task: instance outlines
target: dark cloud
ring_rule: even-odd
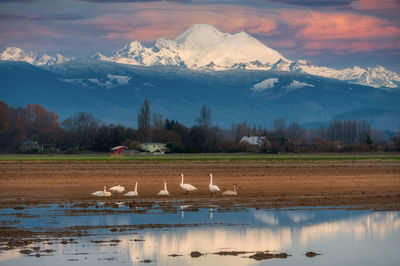
[[[24,2],[28,3],[38,1],[36,0],[0,0],[0,4],[2,2],[8,3],[15,2]]]
[[[164,1],[175,2],[179,2],[183,3],[187,2],[191,2],[191,0],[78,0],[81,1],[95,3],[105,3],[126,2],[126,3],[133,2],[159,2]]]
[[[27,20],[46,21],[50,21],[63,20],[61,21],[70,20],[75,20],[84,18],[83,16],[72,14],[65,14],[48,16],[46,15],[25,15],[5,14],[0,14],[0,20]]]
[[[349,6],[351,2],[356,1],[354,0],[267,0],[267,1],[275,3],[302,6],[311,7],[347,7]]]

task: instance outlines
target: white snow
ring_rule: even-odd
[[[101,59],[120,63],[149,66],[152,65],[171,65],[184,66],[191,69],[206,70],[223,70],[239,68],[238,64],[248,65],[249,69],[270,69],[273,63],[284,58],[280,53],[266,46],[251,36],[244,32],[234,34],[224,33],[221,32],[211,25],[203,24],[195,24],[188,29],[174,40],[158,39],[153,47],[145,47],[139,41],[134,41],[129,44],[112,56],[107,58]]]
[[[298,80],[293,80],[290,84],[286,86],[286,89],[292,91],[290,90],[294,90],[309,86],[310,87],[315,87],[314,85],[303,82],[297,81]]]
[[[322,66],[317,66],[306,60],[291,61],[285,58],[278,52],[266,46],[248,34],[244,32],[232,34],[228,33],[223,33],[211,25],[203,24],[195,24],[173,40],[158,39],[153,47],[145,47],[138,41],[133,41],[111,57],[106,57],[98,54],[97,58],[114,62],[128,64],[148,66],[153,65],[174,65],[202,71],[220,71],[234,69],[261,70],[268,70],[307,73],[313,75],[336,79],[354,83],[376,87],[397,88],[396,82],[400,82],[400,78],[398,74],[387,70],[382,67],[368,68],[355,67],[339,70]]]
[[[127,76],[114,75],[108,74],[107,77],[110,81],[115,83],[119,85],[128,85],[130,80],[131,80],[131,77]]]
[[[131,80],[131,77],[127,76],[114,75],[108,74],[106,78],[101,78],[79,79],[61,79],[61,82],[62,81],[85,87],[90,88],[94,86],[102,87],[107,89],[111,89],[117,87],[125,85],[128,85],[130,80]]]
[[[159,38],[151,48],[145,46],[138,41],[133,41],[110,57],[97,53],[94,58],[101,60],[119,63],[145,66],[162,65],[173,65],[201,71],[221,71],[235,69],[258,70],[267,70],[304,73],[379,88],[397,88],[400,82],[400,76],[396,73],[379,66],[371,68],[354,67],[339,70],[323,66],[317,66],[306,60],[291,61],[285,58],[278,52],[268,47],[245,32],[241,32],[233,34],[221,32],[212,25],[204,24],[195,24],[173,40]],[[34,52],[26,52],[16,47],[8,47],[0,53],[0,60],[13,61],[23,61],[35,65],[53,65],[72,60],[59,54],[52,57],[46,54],[40,56]],[[120,78],[109,77],[108,83],[128,84]],[[268,83],[252,88],[253,92],[268,89]],[[105,81],[106,86],[112,86]],[[300,86],[295,84],[291,86]]]
[[[67,61],[71,59],[65,57],[60,54],[57,53],[54,57],[52,57],[46,54],[44,54],[40,56],[35,52],[26,52],[23,50],[19,48],[15,47],[6,47],[0,54],[0,60],[9,61],[21,61],[40,66],[41,65],[52,65],[62,63]]]
[[[279,81],[278,78],[268,78],[270,79],[266,79],[254,85],[253,86],[253,87],[249,89],[254,92],[259,92],[264,91],[264,90],[273,88],[276,82],[277,83]]]

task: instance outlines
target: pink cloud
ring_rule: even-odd
[[[349,42],[335,42],[315,41],[311,41],[304,44],[304,49],[311,51],[316,51],[329,50],[335,52],[369,52],[377,50],[381,50],[400,49],[400,44],[396,43],[374,42],[376,43],[370,42],[357,41]]]
[[[368,15],[351,13],[335,12],[326,13],[308,10],[290,10],[292,11],[283,10],[281,14],[281,21],[286,22],[293,33],[294,31],[294,39],[299,43],[298,47],[307,55],[314,55],[324,51],[329,51],[335,54],[367,52],[382,50],[393,50],[400,49],[399,41],[400,37],[400,28],[394,25],[389,21],[384,19]]]
[[[273,18],[263,17],[257,10],[251,9],[244,9],[238,6],[220,6],[216,5],[210,6],[195,6],[189,5],[185,6],[172,3],[162,3],[147,4],[147,8],[136,8],[133,15],[118,14],[118,20],[115,19],[116,14],[110,14],[89,20],[90,25],[99,29],[103,29],[107,32],[102,36],[105,38],[116,39],[120,38],[132,40],[152,41],[159,37],[170,38],[174,38],[193,24],[202,23],[207,24],[211,24],[223,31],[232,32],[238,32],[244,30],[250,33],[265,35],[265,36],[275,34],[277,26]]]
[[[235,33],[243,30],[265,41],[274,48],[286,50],[290,54],[303,54],[314,55],[326,50],[335,53],[350,53],[400,49],[400,29],[395,22],[370,15],[346,12],[323,12],[304,9],[274,8],[245,6],[229,4],[199,5],[162,1],[158,2],[137,2],[103,6],[107,11],[100,15],[86,19],[44,24],[32,20],[28,25],[25,21],[9,24],[0,24],[0,43],[5,43],[12,39],[22,43],[26,39],[39,37],[47,41],[61,41],[89,47],[98,46],[100,50],[103,45],[112,44],[117,47],[131,40],[150,42],[154,41],[159,37],[171,39],[176,37],[193,24],[200,23],[211,24],[222,31]],[[360,8],[373,8],[378,1],[366,0],[361,0],[354,3]],[[397,1],[384,0],[382,6],[390,6]],[[75,41],[69,40],[71,35]],[[99,46],[99,38],[103,40]]]
[[[149,4],[137,3],[131,5],[132,12],[118,15],[119,20],[115,20],[116,14],[110,14],[92,19],[89,23],[94,27],[104,30],[103,38],[111,40],[129,40],[152,41],[159,37],[171,39],[176,37],[193,24],[200,23],[212,24],[219,29],[226,32],[238,32],[244,30],[251,34],[268,37],[272,46],[276,48],[293,49],[300,49],[303,53],[316,54],[323,50],[327,50],[337,53],[345,51],[349,53],[356,52],[366,52],[380,50],[398,49],[398,41],[400,34],[400,28],[392,24],[388,20],[368,15],[344,12],[321,12],[309,10],[265,9],[246,8],[234,5],[183,5],[175,3],[158,2]]]
[[[365,39],[388,38],[398,37],[400,33],[400,28],[392,25],[387,21],[383,19],[371,16],[345,13],[324,13],[312,11],[293,11],[289,12],[285,12],[285,18],[292,28],[297,28],[297,36],[304,39],[317,40],[352,40]]]

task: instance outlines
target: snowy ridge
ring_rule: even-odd
[[[138,41],[133,41],[111,57],[107,57],[100,54],[95,57],[99,59],[120,63],[146,66],[159,65],[174,65],[196,70],[209,71],[219,71],[236,69],[284,71],[305,73],[374,87],[397,88],[400,81],[400,77],[397,73],[387,70],[380,66],[372,68],[362,68],[357,66],[340,70],[322,66],[317,66],[306,60],[291,61],[285,58],[278,52],[266,46],[245,32],[230,34],[221,32],[211,25],[201,24],[194,24],[174,40],[158,39],[153,47],[145,47]]]
[[[377,66],[372,68],[364,68],[356,66],[340,70],[322,66],[323,67],[317,66],[306,60],[298,60],[293,63],[281,60],[272,66],[272,70],[298,72],[346,81],[353,83],[375,87],[397,88],[399,86],[395,83],[400,81],[400,77],[397,73],[387,70],[381,66]]]
[[[9,61],[21,61],[29,63],[35,65],[39,66],[44,65],[52,65],[62,63],[71,60],[58,53],[54,56],[52,57],[46,54],[44,54],[40,56],[36,53],[34,52],[26,52],[19,48],[15,47],[6,47],[0,54],[0,60]]]
[[[273,64],[280,59],[285,59],[282,55],[266,46],[251,36],[244,32],[233,34],[219,32],[213,25],[195,24],[188,29],[174,40],[168,40],[161,38],[157,40],[153,47],[146,47],[136,40],[132,42],[120,50],[112,56],[107,58],[103,56],[100,59],[121,63],[146,66],[155,65],[173,65],[186,67],[191,69],[204,70],[222,70],[246,68],[247,69],[269,70]]]
[[[268,89],[274,88],[275,84],[275,83],[279,82],[279,79],[277,78],[268,78],[270,79],[266,79],[258,83],[253,85],[254,86],[250,88],[251,91],[256,92],[260,92],[265,90]]]
[[[173,40],[159,38],[152,47],[147,47],[138,41],[133,41],[109,57],[97,52],[95,59],[125,64],[144,66],[169,65],[202,71],[219,71],[241,69],[251,70],[280,71],[305,73],[378,88],[398,88],[400,84],[400,76],[396,73],[379,66],[368,68],[364,68],[356,66],[340,70],[322,66],[317,66],[306,60],[291,61],[276,51],[268,47],[247,33],[243,32],[233,34],[221,32],[212,25],[202,24],[195,24]],[[0,53],[0,60],[13,61],[23,61],[37,66],[58,64],[71,60],[59,54],[52,57],[46,54],[39,56],[33,52],[27,52],[15,47],[8,47]]]
[[[103,88],[110,89],[121,86],[128,85],[130,80],[132,79],[132,78],[128,76],[124,76],[107,74],[107,76],[103,78],[99,78],[79,79],[60,79],[61,81],[89,88],[101,87]]]

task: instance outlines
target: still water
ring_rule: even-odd
[[[36,232],[66,232],[77,231],[82,232],[83,236],[43,236],[43,241],[32,243],[24,247],[9,249],[3,243],[0,255],[0,265],[135,265],[139,264],[152,265],[400,265],[400,212],[377,212],[362,210],[322,208],[296,209],[259,209],[239,207],[226,209],[216,206],[204,206],[186,205],[163,208],[156,204],[144,207],[121,206],[117,208],[108,207],[107,204],[97,203],[97,207],[82,207],[71,205],[63,205],[27,206],[20,210],[8,209],[0,209],[0,222],[3,227],[9,226]],[[259,251],[268,251],[272,253],[286,253],[290,256],[265,260],[256,260],[250,257]],[[312,251],[321,255],[307,258],[306,253]],[[31,250],[30,254],[22,254],[20,250]]]

